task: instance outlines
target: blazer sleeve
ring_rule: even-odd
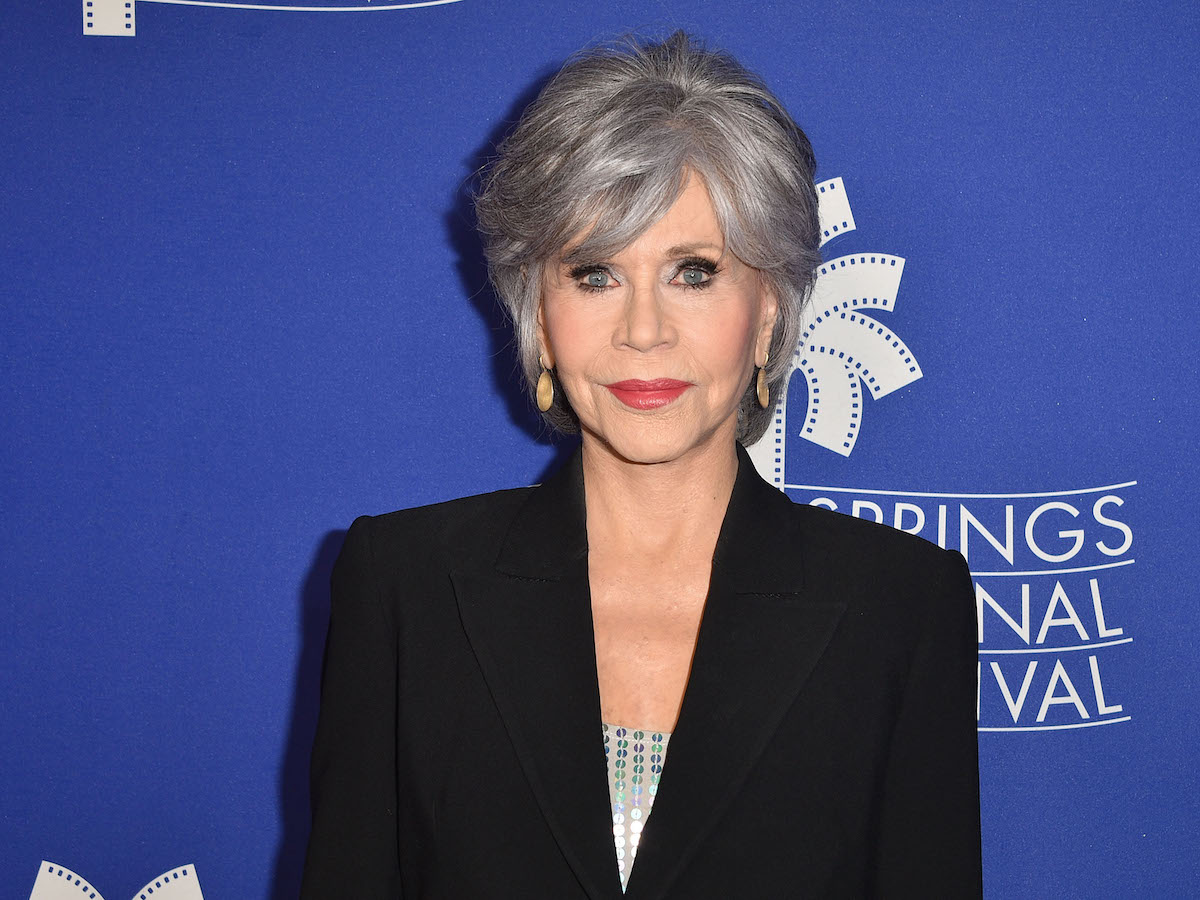
[[[319,716],[311,761],[312,828],[307,851],[301,893],[302,900],[330,900],[341,897],[393,899],[401,896],[397,838],[396,727],[397,634],[395,624],[381,598],[372,555],[370,517],[360,517],[350,527],[331,578],[331,614],[323,667]]]
[[[969,898],[982,897],[982,878],[977,727],[977,676],[978,645],[973,583],[964,558],[952,550],[930,580],[925,616],[907,680],[889,754],[883,790],[873,895],[884,898],[916,896]]]

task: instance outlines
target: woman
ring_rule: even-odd
[[[355,521],[334,573],[332,613],[312,774],[314,821],[306,868],[304,897],[619,898],[978,896],[981,892],[975,704],[976,650],[972,585],[962,558],[906,534],[792,502],[757,476],[743,446],[762,436],[783,380],[819,256],[811,145],[773,95],[729,56],[703,50],[680,32],[660,44],[632,43],[585,53],[568,64],[524,115],[486,175],[477,207],[492,279],[514,320],[518,351],[538,406],[553,427],[582,435],[576,455],[546,484]]]

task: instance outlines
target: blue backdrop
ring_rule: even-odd
[[[307,775],[332,561],[352,517],[536,481],[564,450],[544,437],[516,386],[506,330],[488,291],[464,182],[543,80],[574,48],[634,28],[692,28],[763,74],[808,132],[817,150],[829,238],[817,314],[777,427],[755,458],[795,498],[890,522],[966,551],[976,578],[981,622],[979,711],[986,889],[989,898],[1200,896],[1200,816],[1196,796],[1196,533],[1198,178],[1199,13],[1194,3],[957,4],[702,2],[456,2],[424,7],[292,10],[153,0],[7,4],[0,13],[1,228],[0,464],[3,727],[0,731],[0,895],[23,898],[63,878],[40,860],[70,868],[114,900],[180,865],[208,899],[295,896],[307,827]],[[813,432],[808,379],[819,375],[842,386]],[[872,362],[878,380],[862,377],[838,353]]]

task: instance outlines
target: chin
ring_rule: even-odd
[[[724,429],[707,430],[701,433],[693,429],[681,429],[674,423],[659,421],[648,421],[643,424],[632,424],[626,427],[584,430],[599,444],[621,460],[632,463],[649,465],[674,461],[710,445]]]

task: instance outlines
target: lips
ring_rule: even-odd
[[[691,387],[692,383],[664,378],[647,381],[636,379],[625,380],[605,385],[608,390],[622,403],[632,408],[642,410],[651,410],[663,407],[675,400]]]

